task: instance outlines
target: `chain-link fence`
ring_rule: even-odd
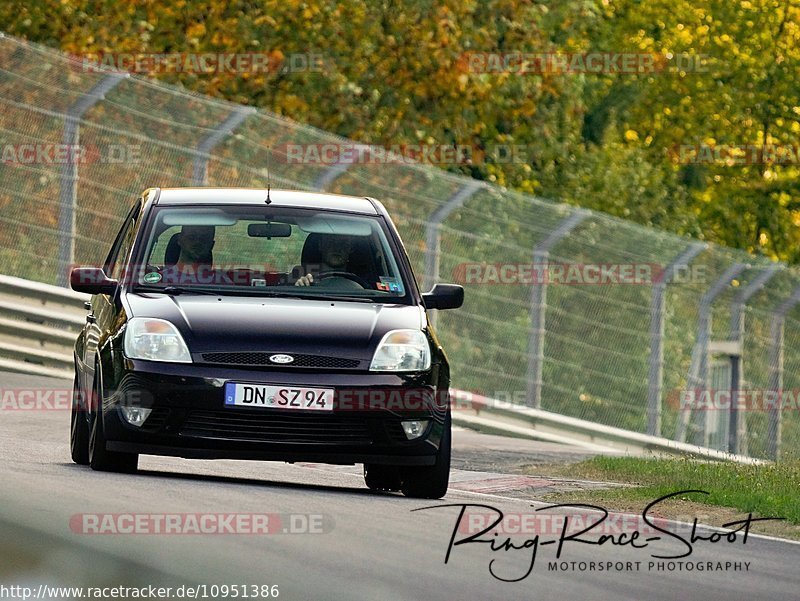
[[[800,451],[800,320],[800,278],[795,270],[736,251],[685,239],[600,214],[545,201],[450,174],[432,166],[401,161],[290,161],[288,149],[320,148],[324,145],[353,148],[353,142],[270,114],[200,96],[150,80],[94,69],[55,51],[4,36],[0,40],[0,272],[63,286],[72,263],[99,264],[134,197],[148,187],[193,185],[266,187],[268,167],[274,186],[376,197],[386,205],[400,230],[421,284],[428,288],[434,281],[457,281],[467,288],[464,308],[436,316],[439,333],[452,361],[454,386],[506,402],[527,405],[604,424],[767,458]]]

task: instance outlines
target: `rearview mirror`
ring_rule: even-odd
[[[431,291],[422,294],[423,301],[425,305],[426,309],[452,309],[461,307],[464,299],[464,290],[462,286],[450,284],[436,284]]]
[[[80,267],[72,269],[70,276],[70,285],[73,290],[91,294],[105,294],[110,295],[114,294],[117,288],[118,284],[117,280],[108,278],[103,269],[95,267]]]
[[[284,223],[252,223],[247,226],[248,236],[253,237],[264,237],[268,238],[279,237],[290,237],[292,229],[290,224]]]

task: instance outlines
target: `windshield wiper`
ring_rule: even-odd
[[[254,296],[284,298],[289,298],[307,300],[342,300],[358,302],[374,302],[371,298],[363,297],[307,294],[292,292],[266,290],[263,288],[255,288],[249,292]]]
[[[163,288],[163,291],[167,294],[174,296],[184,294],[202,294],[219,296],[220,295],[219,291],[192,287],[184,287],[171,285]]]
[[[299,298],[315,300],[335,300],[355,302],[373,303],[376,302],[374,298],[370,297],[357,296],[335,295],[305,295]]]
[[[220,296],[220,291],[191,287],[184,287],[171,285],[162,287],[156,286],[141,286],[137,286],[136,290],[143,290],[149,292],[155,292],[176,296],[182,294],[199,294]]]

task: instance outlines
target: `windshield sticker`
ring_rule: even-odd
[[[151,272],[143,275],[143,281],[146,283],[155,283],[159,282],[162,278],[161,274],[157,272]]]
[[[394,277],[390,277],[380,276],[380,282],[376,283],[376,288],[379,290],[394,292],[401,292],[401,287],[399,283]]]

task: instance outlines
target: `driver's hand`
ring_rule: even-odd
[[[314,282],[313,274],[308,274],[297,279],[294,286],[311,286]]]

